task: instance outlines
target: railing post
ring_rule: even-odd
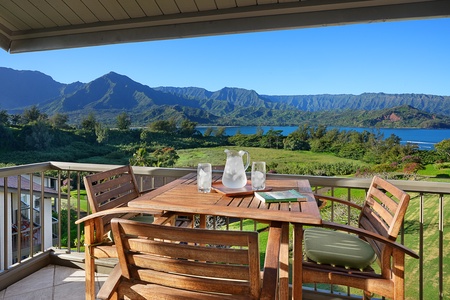
[[[44,250],[47,249],[51,248],[53,246],[52,231],[52,202],[51,198],[44,198],[41,202],[41,214],[43,214],[43,224],[41,227],[41,234],[43,234],[43,236],[41,241]]]
[[[0,216],[2,216],[2,218],[3,222],[0,222],[0,241],[2,242],[0,245],[0,271],[6,270],[7,268],[7,263],[6,265],[7,257],[6,251],[7,249],[7,237],[6,239],[7,231],[7,226],[8,210],[6,209],[7,201],[7,191],[5,190],[7,186],[7,181],[6,177],[3,178],[4,184],[4,189],[1,199],[3,203],[0,206]]]
[[[11,211],[11,202],[12,200],[9,194],[8,187],[8,177],[4,177],[4,183],[3,204],[1,210],[1,215],[3,215],[3,226],[0,225],[0,231],[2,240],[2,248],[1,246],[2,256],[3,260],[1,270],[7,270],[12,264],[12,238],[11,215],[9,212]]]

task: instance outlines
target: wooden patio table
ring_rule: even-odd
[[[264,223],[280,222],[282,227],[279,274],[280,280],[280,299],[289,299],[289,263],[288,259],[289,253],[289,223],[293,224],[293,243],[294,251],[293,257],[292,284],[293,288],[292,295],[293,299],[302,299],[302,253],[303,225],[311,224],[316,225],[321,224],[321,217],[308,180],[289,180],[283,179],[266,181],[266,186],[274,191],[279,190],[296,189],[306,196],[307,200],[287,203],[275,203],[267,204],[254,197],[252,192],[235,195],[231,195],[226,191],[222,193],[214,191],[210,193],[197,193],[196,173],[191,173],[141,196],[129,202],[128,207],[145,208],[152,210],[159,210],[171,213],[200,215],[200,227],[206,227],[206,216],[210,215],[244,219],[251,219]],[[221,178],[217,176],[213,176],[213,187]]]

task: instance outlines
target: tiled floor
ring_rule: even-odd
[[[8,287],[7,289],[0,291],[0,300],[52,300],[81,300],[85,299],[84,295],[85,287],[85,277],[84,270],[54,265],[49,265],[18,282]],[[102,274],[96,274],[97,288],[101,286],[106,279],[108,275]]]

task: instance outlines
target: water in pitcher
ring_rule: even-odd
[[[229,188],[240,188],[244,187],[247,183],[247,179],[245,171],[248,167],[250,159],[247,151],[242,150],[238,151],[230,150],[226,149],[225,152],[227,155],[226,163],[225,166],[222,181],[223,185]],[[246,165],[244,167],[243,158],[242,158],[245,153],[247,157]]]

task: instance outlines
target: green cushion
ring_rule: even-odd
[[[131,220],[145,223],[149,223],[149,224],[153,223],[154,219],[154,217],[152,216],[143,215],[139,215],[129,219]],[[111,230],[107,232],[107,236],[110,241],[114,242],[114,238]]]
[[[319,264],[328,264],[330,265],[363,270],[376,260],[376,255],[370,244],[353,235],[342,232],[334,231],[321,228],[310,228],[305,230],[304,234],[305,248],[306,255],[309,259],[318,263]]]

